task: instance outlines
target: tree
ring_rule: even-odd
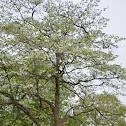
[[[125,126],[126,124],[125,118],[126,112],[125,114],[126,109],[126,105],[125,107],[114,95],[108,94],[105,92],[102,94],[97,94],[97,96],[94,92],[92,93],[87,95],[83,98],[84,100],[81,99],[78,103],[76,107],[75,109],[74,107],[74,116],[75,118],[68,121],[65,125],[66,126],[72,126],[76,125],[78,126],[82,124],[84,126],[90,125],[91,126],[105,126],[103,125],[112,126]],[[88,109],[87,107],[88,105]],[[88,111],[90,112],[87,112]]]
[[[0,93],[1,116],[2,118],[1,123],[4,125],[25,125],[29,126],[35,124],[38,126],[47,125],[58,126],[62,126],[71,121],[76,120],[75,116],[72,112],[77,108],[79,108],[80,104],[76,103],[76,100],[84,100],[85,95],[97,91],[101,87],[106,93],[107,88],[111,88],[111,91],[116,89],[117,92],[125,88],[126,70],[120,66],[115,64],[112,64],[116,57],[112,52],[112,47],[117,47],[116,43],[124,39],[113,35],[108,35],[101,30],[107,26],[107,19],[102,16],[102,11],[97,8],[98,4],[98,0],[90,1],[82,0],[80,4],[75,4],[71,1],[65,2],[57,0],[15,0],[17,1],[9,0],[1,0],[1,15],[0,26],[1,34],[0,45],[1,43],[0,52],[0,86],[1,84]],[[94,112],[94,108],[90,110],[90,99],[85,105],[87,111],[84,119],[88,121],[88,117],[86,117],[91,111]],[[98,119],[103,118],[96,114],[97,115],[92,114],[90,118],[94,119],[92,116],[98,116]],[[82,118],[83,113],[80,113],[78,117]],[[82,120],[80,124],[84,125]],[[121,118],[119,114],[117,118]],[[103,110],[99,110],[99,112]]]

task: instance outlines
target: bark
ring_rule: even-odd
[[[38,126],[41,126],[39,122],[33,117],[31,113],[27,108],[20,104],[16,102],[14,102],[14,105],[21,110],[27,115],[28,115],[31,120]]]
[[[56,70],[57,74],[55,78],[56,85],[55,92],[55,103],[54,116],[55,122],[55,126],[60,126],[59,112],[59,103],[60,105],[59,96],[59,89],[60,91],[59,82],[59,72],[60,58],[60,54],[58,53],[56,53]]]
[[[33,117],[35,116],[32,116],[31,112],[24,106],[20,103],[14,99],[14,98],[11,94],[1,91],[0,90],[0,94],[4,95],[6,97],[10,98],[10,100],[11,100],[13,105],[14,105],[19,109],[23,111],[28,117],[29,115],[29,117],[37,126],[41,126],[39,122]]]

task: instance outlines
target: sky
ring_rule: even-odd
[[[117,35],[121,37],[126,37],[126,0],[99,0],[101,1],[99,5],[100,8],[106,8],[106,7],[108,8],[104,14],[105,17],[111,20],[108,23],[108,24],[107,28],[104,29],[104,33],[105,32],[109,34],[112,34]],[[125,68],[126,68],[126,40],[122,41],[118,43],[118,48],[113,50],[114,54],[118,55],[120,56],[116,59],[115,63],[120,65]],[[119,98],[126,106],[126,96],[119,96]],[[79,2],[82,0],[71,0],[75,2]]]
[[[103,7],[108,6],[108,10],[105,12],[105,16],[110,19],[109,24],[108,22],[108,26],[105,30],[106,33],[108,33],[116,35],[123,37],[126,37],[126,0],[101,0],[101,2],[100,6]],[[121,66],[122,64],[122,67],[126,68],[126,40],[119,42],[118,45],[119,46],[117,50],[116,48],[114,51],[114,53],[119,55],[119,56],[116,61],[116,63],[120,64]]]

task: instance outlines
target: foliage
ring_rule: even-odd
[[[115,126],[125,126],[126,124],[125,118],[126,114],[125,112],[126,110],[126,106],[123,105],[114,95],[108,94],[104,92],[104,94],[98,94],[92,93],[84,97],[84,100],[80,100],[76,108],[75,107],[73,113],[75,118],[69,121],[68,122],[65,126],[69,126],[80,125],[82,124],[84,126],[103,126],[105,125],[110,126],[114,125]]]
[[[94,96],[86,95],[99,90],[99,86],[103,90],[107,91],[107,88],[118,93],[122,88],[125,89],[126,70],[120,66],[113,63],[117,56],[112,53],[112,48],[117,47],[116,43],[125,39],[112,35],[108,35],[101,30],[107,26],[108,19],[102,16],[102,10],[98,10],[98,0],[89,1],[85,0],[82,0],[81,3],[75,4],[71,1],[49,0],[5,0],[1,0],[0,17],[0,29],[1,33],[0,42],[0,91],[1,119],[0,121],[2,125],[17,125],[22,126],[35,124],[38,126],[47,125],[54,126],[73,125],[76,123],[76,115],[72,114],[75,108],[79,108],[76,112],[80,111],[78,118],[81,121],[77,121],[78,125],[80,125],[85,122],[85,125],[91,124],[98,125],[103,125],[104,122],[110,125],[116,125],[112,118],[114,116],[114,119],[120,119],[117,125],[121,125],[121,121],[125,123],[124,118],[121,119],[120,115],[113,115],[116,111],[114,111],[112,107],[108,107],[112,115],[108,119],[112,121],[98,121],[104,117],[100,113],[100,112],[106,116],[108,110],[104,111],[101,109],[105,110],[105,106],[114,105],[118,107],[120,103],[116,104],[116,101],[119,102],[114,95],[110,95],[103,100],[99,97],[104,97],[104,95],[98,95],[92,94]],[[86,114],[81,113],[82,107],[80,110],[78,104],[78,98],[82,104],[86,104],[85,108]],[[96,107],[94,111],[90,112],[91,103],[93,108]],[[123,111],[119,107],[116,112]],[[106,103],[107,98],[110,103]],[[109,99],[109,97],[113,98],[116,100]],[[83,100],[87,98],[87,101]],[[99,99],[99,103],[96,105]]]

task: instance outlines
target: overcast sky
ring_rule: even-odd
[[[108,7],[107,11],[104,13],[105,17],[110,19],[110,22],[109,20],[108,25],[106,29],[105,30],[106,33],[111,34],[117,35],[122,37],[126,37],[126,0],[101,0],[100,5],[99,5],[101,8]],[[118,47],[119,45],[118,49],[114,49],[114,53],[119,55],[119,56],[115,62],[116,63],[120,65],[121,65],[126,68],[126,40],[124,41],[119,42]],[[126,104],[126,97],[120,96],[120,100],[125,104]],[[82,0],[71,0],[75,2],[79,2]]]
[[[106,33],[109,33],[124,37],[126,37],[126,0],[101,0],[101,2],[100,6],[102,7],[109,6],[108,10],[106,11],[105,16],[109,18],[110,20],[108,24],[108,27],[105,29]],[[126,68],[126,40],[124,41],[123,41],[118,44],[119,46],[119,48],[114,51],[115,53],[119,55],[119,57],[116,62],[119,64],[123,64],[121,65]]]

